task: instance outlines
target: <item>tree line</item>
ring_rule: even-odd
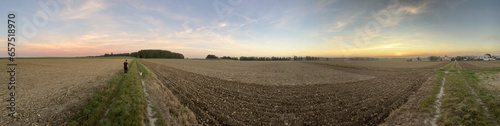
[[[306,56],[305,58],[303,57],[299,57],[295,56],[294,55],[293,60],[317,60],[321,59],[318,57]]]
[[[169,51],[167,50],[141,50],[134,54],[136,55],[131,55],[131,56],[141,58],[169,58],[184,59],[184,58],[183,54],[178,53]]]
[[[120,56],[127,56],[141,58],[171,58],[182,59],[184,58],[183,54],[178,53],[169,51],[167,50],[141,50],[137,52],[127,53],[120,53],[116,54],[110,53],[111,54],[105,53],[104,55],[98,56],[96,57],[103,57]]]
[[[250,57],[242,56],[240,57],[240,61],[287,61],[293,59],[290,57],[252,57],[254,56]]]

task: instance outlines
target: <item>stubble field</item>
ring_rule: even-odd
[[[0,124],[7,125],[62,125],[67,121],[85,106],[88,98],[104,85],[108,83],[109,79],[119,71],[122,67],[123,59],[17,59],[18,64],[16,74],[17,79],[16,92],[17,115],[18,119],[14,120],[7,116],[8,111],[6,107],[8,103],[6,102],[9,92],[6,85],[0,88],[0,96],[3,100],[0,103],[1,109]],[[8,74],[6,73],[0,80],[6,84],[9,82]],[[1,64],[7,64],[7,59],[0,60]],[[1,65],[1,69],[7,70],[7,65]]]
[[[406,103],[410,99],[415,97],[422,98],[428,95],[425,93],[419,93],[422,85],[433,81],[434,74],[429,72],[415,71],[401,71],[357,69],[347,68],[307,62],[294,62],[290,61],[276,62],[250,62],[217,60],[219,61],[195,60],[140,60],[155,73],[160,81],[178,98],[181,103],[193,111],[197,117],[198,123],[212,125],[340,125],[375,125],[385,122],[390,113]],[[435,63],[417,67],[408,65],[400,68],[418,68],[427,69],[443,63]],[[416,96],[416,94],[425,96]]]

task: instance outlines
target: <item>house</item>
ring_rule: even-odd
[[[479,58],[485,61],[490,61],[495,59],[491,57],[490,56],[485,54],[483,57],[481,57]]]
[[[445,57],[442,58],[442,61],[452,61],[452,58],[447,56],[446,54]]]

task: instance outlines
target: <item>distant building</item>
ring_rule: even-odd
[[[445,57],[442,58],[442,61],[452,61],[452,58],[447,56],[446,54]]]
[[[495,59],[491,58],[489,55],[485,55],[482,57],[479,58],[485,61],[490,61]]]
[[[414,62],[421,61],[420,57],[416,57],[418,58],[412,58],[406,61],[409,62]]]

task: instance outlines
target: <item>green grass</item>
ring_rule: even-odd
[[[120,70],[109,82],[109,83],[99,90],[97,94],[93,95],[89,100],[87,104],[87,105],[82,112],[81,112],[68,123],[68,125],[82,125],[86,126],[99,125],[100,118],[101,119],[102,119],[109,104],[113,97],[114,93],[122,82],[124,77],[123,70]]]
[[[442,103],[441,107],[442,111],[442,116],[437,120],[445,125],[491,125],[495,124],[495,118],[498,122],[498,115],[500,115],[500,112],[495,112],[498,107],[498,102],[496,102],[490,97],[486,99],[482,97],[488,96],[483,89],[476,84],[478,83],[470,83],[478,80],[475,76],[472,71],[465,71],[460,68],[456,67],[456,62],[453,62],[437,70],[436,83],[431,91],[431,93],[425,100],[422,104],[424,110],[428,111],[432,115],[436,114],[435,112],[434,105],[436,98],[436,94],[439,93],[439,87],[441,86],[443,79],[442,81],[443,76],[446,80],[444,87],[445,95],[443,95]],[[491,105],[490,110],[490,114],[495,116],[488,118],[485,114],[486,110],[483,109],[481,105],[477,102],[476,97],[471,91],[468,85],[475,89],[477,94],[479,98],[481,98],[486,105]],[[446,71],[450,71],[448,74],[443,73]],[[497,107],[493,106],[497,104]]]
[[[438,74],[436,76],[435,84],[431,90],[430,94],[422,103],[423,109],[428,112],[431,113],[432,116],[436,114],[435,112],[435,108],[433,107],[435,104],[436,97],[440,90],[440,86],[441,87],[444,75],[444,72],[438,72]]]
[[[137,63],[139,71],[142,72],[142,75],[144,79],[151,77],[155,77],[157,76],[144,65],[138,61]],[[153,107],[153,111],[155,111],[156,112],[154,116],[154,118],[158,118],[157,119],[155,123],[155,125],[161,126],[165,126],[167,125],[165,119],[164,121],[163,115],[162,115],[157,107]]]
[[[140,72],[141,71],[144,77],[147,78],[152,77],[156,77],[156,75],[152,72],[144,65],[142,63],[138,62],[138,67]]]
[[[474,70],[466,70],[464,71],[466,79],[466,80],[473,89],[475,89],[478,96],[483,102],[485,106],[489,108],[489,112],[493,119],[494,120],[498,123],[500,123],[500,99],[498,99],[498,95],[500,91],[495,89],[486,89],[486,88],[479,85],[479,82],[481,82],[481,78],[477,77],[475,73],[480,72],[486,74],[492,74],[499,73],[500,69],[490,69],[488,70],[480,70],[482,71]],[[496,94],[497,98],[495,98],[494,94],[495,96]]]
[[[142,91],[142,87],[138,73],[138,69],[137,64],[135,59],[131,64],[130,68],[127,75],[124,75],[122,70],[113,77],[113,79],[96,94],[92,96],[84,110],[81,112],[68,123],[68,125],[83,125],[87,126],[100,125],[141,125],[149,120],[144,118],[146,114],[146,106],[145,99],[144,95]],[[107,109],[109,109],[109,113],[105,118],[104,116]],[[101,119],[105,119],[102,124],[101,123]]]
[[[111,102],[112,109],[111,107],[108,117],[109,121],[105,121],[103,125],[142,125],[143,121],[145,121],[146,109],[146,105],[145,101],[144,92],[142,92],[142,87],[139,75],[137,74],[138,72],[136,61],[135,59],[131,64],[130,68],[128,72],[116,93],[117,93],[114,98],[116,99]]]
[[[463,81],[461,74],[456,71],[461,70],[454,65],[452,65],[449,70],[450,72],[445,76],[446,80],[446,83],[444,88],[445,94],[443,98],[442,104],[443,112],[441,118],[440,116],[440,121],[444,122],[445,125],[491,125],[494,123],[484,115],[485,111],[477,101],[475,95],[473,94],[465,81]]]
[[[439,93],[441,85],[442,85],[443,78],[445,75],[445,71],[450,68],[450,66],[454,64],[454,62],[452,62],[438,69],[437,72],[435,83],[435,84],[431,90],[430,94],[427,97],[422,103],[422,105],[423,109],[430,113],[431,113],[432,116],[436,114],[435,111],[434,104],[435,106],[436,95]]]

